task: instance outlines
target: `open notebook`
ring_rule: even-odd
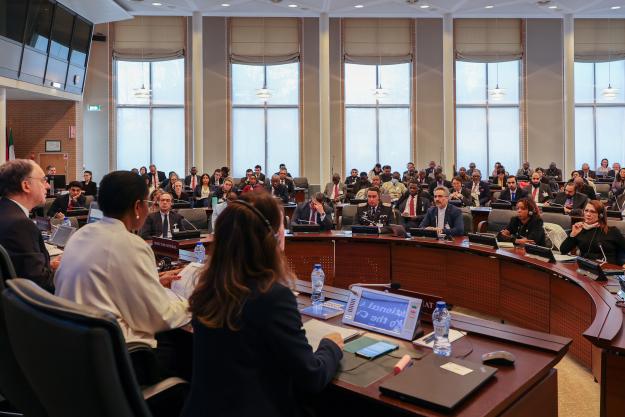
[[[363,334],[363,331],[355,329],[336,326],[314,319],[305,322],[303,326],[306,332],[306,336],[311,347],[316,351],[322,338],[329,333],[336,332],[342,335],[344,342]]]

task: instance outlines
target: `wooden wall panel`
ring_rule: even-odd
[[[329,240],[319,241],[299,241],[291,240],[285,247],[285,253],[289,267],[296,275],[298,279],[310,281],[310,275],[313,269],[314,264],[320,263],[325,274],[325,285],[335,286],[334,279],[334,246],[333,241]]]
[[[347,288],[350,284],[359,282],[374,283],[386,283],[390,282],[390,245],[387,243],[351,242],[339,241],[336,242],[336,258],[334,286],[341,288]]]
[[[502,262],[500,266],[500,296],[499,301],[501,318],[519,326],[540,331],[549,332],[550,316],[549,317],[550,278],[549,274],[517,264]]]
[[[396,245],[391,249],[392,282],[400,283],[402,289],[440,296],[444,299],[447,294],[446,267],[447,251],[411,245],[410,246]]]
[[[499,304],[499,261],[495,258],[465,252],[449,253],[446,264],[448,296],[446,301],[452,304],[461,306],[478,311],[494,315],[498,314]]]

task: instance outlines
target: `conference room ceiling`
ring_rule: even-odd
[[[287,16],[314,17],[326,12],[332,17],[440,17],[448,13],[455,17],[514,17],[559,18],[569,13],[576,17],[625,18],[625,0],[620,0],[114,0],[131,15],[189,15],[196,11],[208,16]],[[101,3],[113,2],[113,0],[80,0],[88,3],[94,1]],[[64,3],[78,0],[63,0]]]

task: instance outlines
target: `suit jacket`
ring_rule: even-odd
[[[479,186],[479,198],[480,206],[484,206],[489,201],[491,197],[490,192],[490,186],[488,182],[484,181],[480,181]],[[471,192],[473,186],[473,182],[472,181],[465,184],[465,188],[466,188]]]
[[[449,204],[446,206],[443,229],[443,233],[449,236],[462,236],[464,233],[464,223],[461,209]],[[429,208],[420,225],[421,228],[430,227],[437,227],[438,207],[434,206]]]
[[[40,232],[35,224],[30,220],[16,203],[6,198],[0,198],[0,243],[8,252],[18,277],[29,279],[33,281],[50,292],[54,292],[53,279],[54,273],[50,266],[50,256],[46,249]]]
[[[550,168],[545,171],[545,175],[549,177],[553,177],[556,181],[562,181],[562,170],[558,168],[553,169],[553,170]]]
[[[56,198],[50,207],[47,213],[47,216],[52,217],[61,211],[65,216],[67,214],[70,197],[69,193]],[[77,203],[73,208],[86,208],[86,199],[84,195],[80,195],[77,199]]]
[[[159,184],[160,184],[166,181],[167,178],[164,172],[160,171],[157,171],[157,176]],[[153,174],[150,172],[147,173],[150,184],[154,183],[153,182]]]
[[[283,203],[288,203],[290,198],[289,195],[287,187],[281,184],[278,184],[276,188],[274,189],[271,184],[272,183],[268,183],[266,189],[267,187],[268,192],[274,196],[274,197],[279,198],[281,199]]]
[[[526,169],[520,168],[517,170],[516,177],[523,176],[530,178],[533,171],[530,169],[524,170]]]
[[[84,180],[80,183],[82,184],[82,188],[84,191],[84,195],[87,196],[91,195],[92,196],[96,196],[97,194],[97,185],[94,181],[90,181],[89,184],[85,184]]]
[[[392,208],[382,203],[377,206],[373,214],[370,213],[370,208],[367,203],[360,203],[357,209],[356,218],[361,225],[372,225],[380,223],[386,226],[391,223],[394,223],[393,218]]]
[[[326,184],[324,192],[325,197],[329,199],[329,200],[333,200],[331,197],[333,193],[335,184],[332,182]],[[346,194],[346,187],[344,183],[339,182],[338,185],[337,183],[339,189],[340,199],[342,200],[345,198]]]
[[[241,330],[233,331],[226,328],[208,328],[196,319],[192,322],[194,330],[193,337],[194,344],[193,379],[191,390],[180,417],[220,416],[225,417],[253,416],[274,417],[302,417],[305,413],[295,394],[314,395],[322,391],[332,380],[337,370],[343,352],[330,340],[322,339],[315,353],[308,343],[295,297],[289,288],[277,283],[263,293],[253,287],[242,308],[239,321]]]
[[[596,200],[597,198],[595,191],[590,185],[585,184],[580,192],[586,195],[590,200]]]
[[[432,194],[432,197],[435,189],[438,185],[437,181],[432,181],[429,185],[428,189],[431,196]],[[446,180],[443,180],[443,186],[448,187],[446,188],[451,189],[452,187],[451,182]]]
[[[257,182],[262,183],[266,182],[265,181],[266,177],[262,172],[258,175],[254,174],[257,178]]]
[[[467,207],[472,205],[472,198],[470,190],[469,190],[465,188],[461,188],[460,193],[462,196],[461,201],[463,206]],[[456,191],[452,189],[454,188],[450,188],[450,194],[452,194]]]
[[[188,187],[192,186],[191,185],[192,176],[190,175],[189,175],[185,177],[184,181],[184,185]],[[196,186],[199,184],[201,184],[201,178],[199,175],[195,175],[196,179]]]
[[[573,210],[579,213],[585,206],[589,198],[584,194],[577,192],[576,193],[573,198],[573,203],[572,210]],[[558,205],[564,206],[567,198],[565,192],[560,192],[554,198],[551,203],[556,204],[560,204]]]
[[[288,177],[284,179],[285,183],[283,184],[286,188],[289,196],[293,195],[295,187],[293,180],[290,178]]]
[[[291,220],[291,224],[300,224],[298,220],[302,220],[302,223],[309,224],[311,214],[310,201],[305,201],[305,202],[298,204],[293,214],[293,218]],[[324,206],[325,217],[322,221],[319,213],[316,213],[314,221],[321,226],[321,230],[332,230],[334,226],[331,215],[331,211],[328,207]]]
[[[150,239],[153,237],[160,237],[163,232],[161,214],[159,210],[158,212],[152,213],[148,215],[140,234],[143,239]],[[175,212],[171,211],[169,213],[169,222],[170,234],[172,233],[174,224],[177,224],[178,230],[182,231],[187,230],[186,225],[189,224],[182,220],[183,216]]]
[[[578,170],[578,172],[582,178],[586,178],[584,179],[590,178],[594,179],[596,178],[596,174],[595,171],[591,170],[588,171],[588,177],[585,176],[583,171],[582,170]]]
[[[430,202],[429,198],[425,198],[423,195],[427,193],[418,192],[417,195],[417,209],[414,215],[422,215],[427,211],[430,206]],[[401,215],[405,210],[409,200],[410,200],[410,195],[407,191],[397,202],[397,209]]]
[[[491,183],[493,185],[498,185],[504,188],[507,186],[507,176],[504,176],[502,185],[499,183],[499,179],[496,175],[492,180]]]
[[[516,191],[515,192],[515,198],[514,202],[515,202],[522,198],[527,197],[527,191],[521,188],[517,187]],[[504,200],[510,201],[512,202],[510,189],[509,188],[505,188],[502,192],[499,197],[499,199]]]
[[[539,186],[538,195],[539,195],[538,199],[538,203],[543,203],[551,199],[551,189],[549,185],[541,182]],[[525,192],[526,190],[528,198],[532,198],[533,187],[531,183],[524,188]]]

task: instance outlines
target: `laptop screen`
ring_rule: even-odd
[[[72,227],[60,225],[54,233],[52,237],[49,242],[50,243],[57,246],[62,248],[65,247],[69,239],[76,229]]]
[[[99,206],[97,202],[93,202],[90,204],[87,222],[88,224],[96,222],[102,219],[103,217],[103,213],[99,208]]]

